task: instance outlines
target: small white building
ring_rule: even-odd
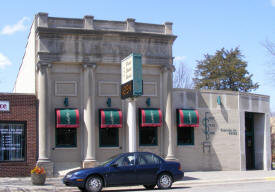
[[[137,114],[136,120],[136,143],[138,151],[150,151],[170,160],[180,161],[184,170],[223,170],[270,169],[271,165],[270,133],[269,118],[269,96],[225,91],[201,91],[172,88],[173,61],[172,50],[173,43],[176,38],[172,32],[172,23],[168,22],[162,25],[139,23],[132,19],[124,21],[114,21],[96,20],[91,16],[86,16],[82,19],[48,17],[48,13],[38,13],[33,21],[24,57],[14,87],[14,92],[23,93],[35,93],[39,101],[39,125],[38,129],[39,151],[38,163],[46,168],[49,174],[61,174],[70,169],[93,166],[109,157],[118,153],[127,152],[129,148],[128,128],[127,123],[127,100],[120,99],[121,60],[132,53],[138,53],[142,55],[143,78],[143,96],[137,98],[136,110]]]

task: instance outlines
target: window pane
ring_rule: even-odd
[[[178,145],[194,145],[194,128],[192,127],[178,127],[177,129]]]
[[[135,158],[134,154],[129,154],[131,155],[127,155],[122,157],[118,159],[118,160],[114,163],[118,165],[118,167],[127,166],[134,166],[135,164]]]
[[[0,161],[23,161],[25,158],[25,128],[24,124],[10,123],[0,123]]]
[[[118,128],[99,128],[100,134],[100,147],[114,147],[119,145],[118,142],[119,141],[118,136]]]
[[[56,147],[76,147],[77,145],[76,146],[77,138],[76,140],[77,133],[77,129],[75,128],[56,128]]]
[[[140,145],[157,145],[157,127],[140,127]]]
[[[155,164],[159,164],[160,162],[160,161],[157,157],[152,154],[140,154],[139,159],[139,165]]]

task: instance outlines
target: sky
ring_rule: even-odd
[[[162,24],[168,21],[173,22],[173,34],[177,36],[176,40],[173,47],[174,65],[183,64],[193,73],[198,60],[203,60],[205,54],[213,55],[218,50],[222,48],[228,49],[239,47],[244,57],[248,64],[247,70],[253,75],[252,80],[260,84],[260,88],[252,92],[270,96],[271,105],[271,111],[275,112],[275,78],[272,79],[270,72],[272,68],[272,64],[275,60],[267,51],[263,45],[267,40],[275,42],[275,0],[165,0],[141,0],[137,1],[117,0],[79,0],[75,1],[71,0],[49,0],[45,1],[39,0],[10,0],[6,1],[1,1],[0,12],[0,92],[12,92],[13,86],[24,54],[30,27],[35,15],[39,12],[46,12],[52,17],[82,18],[86,15],[93,15],[95,19],[124,21],[128,18],[135,18],[137,22]]]

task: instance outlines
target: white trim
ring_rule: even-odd
[[[119,87],[120,83],[119,82],[107,81],[98,81],[98,96],[118,96],[120,95],[119,91]],[[102,94],[102,89],[101,85],[103,84],[112,84],[116,85],[116,93],[114,94]]]
[[[150,96],[155,97],[153,96],[158,96],[157,91],[157,82],[143,82],[144,86],[145,84],[148,85],[154,85],[154,94],[146,94],[148,95],[144,94],[142,95],[145,96]]]
[[[55,96],[77,96],[77,82],[75,81],[55,81]],[[57,84],[74,84],[74,87],[75,89],[73,94],[68,94],[58,93],[57,90]]]

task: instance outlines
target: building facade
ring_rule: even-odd
[[[38,13],[32,25],[22,64],[20,68],[14,88],[14,92],[35,93],[39,101],[38,132],[39,150],[37,163],[45,167],[49,174],[62,174],[70,169],[94,166],[109,157],[118,153],[129,151],[129,143],[136,139],[137,151],[151,151],[167,159],[180,161],[185,170],[245,170],[250,167],[246,161],[247,157],[246,151],[251,150],[252,164],[255,168],[264,169],[270,169],[270,129],[267,121],[269,109],[269,97],[258,95],[229,92],[200,92],[192,90],[173,89],[172,80],[173,67],[172,45],[176,38],[172,32],[172,23],[168,22],[162,25],[139,23],[132,19],[128,19],[124,22],[114,21],[95,20],[92,16],[86,16],[82,19],[76,19],[48,17],[48,13]],[[133,53],[142,54],[143,80],[143,96],[136,98],[136,130],[134,138],[129,138],[128,117],[128,100],[121,100],[120,95],[121,69],[121,60]],[[255,128],[251,131],[259,131],[246,142],[245,126],[246,116],[251,116]],[[245,149],[251,142],[255,145],[252,149]],[[261,142],[260,148],[256,148],[256,142]],[[220,102],[214,100],[218,94]],[[233,153],[235,164],[231,163]],[[249,115],[251,111],[256,114]]]

